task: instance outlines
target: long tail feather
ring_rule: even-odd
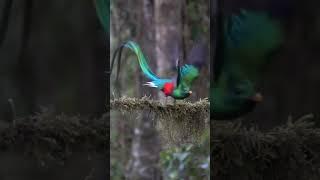
[[[116,59],[118,60],[117,65],[117,73],[116,80],[117,82],[120,70],[121,60],[121,56],[123,49],[123,48],[127,48],[133,51],[137,57],[140,67],[143,72],[144,75],[152,81],[143,84],[150,87],[154,87],[160,89],[162,89],[164,84],[173,80],[169,79],[163,79],[154,74],[150,68],[147,62],[147,59],[142,52],[142,51],[138,44],[132,41],[128,41],[116,49],[113,55],[111,63],[111,67],[110,74],[112,73],[112,70],[115,63]]]
[[[116,77],[116,81],[118,81],[118,79],[120,71],[121,59],[122,51],[125,46],[125,44],[122,45],[116,49],[113,55],[111,63],[110,74],[112,73],[113,68],[117,55],[118,55],[117,71]]]
[[[115,51],[112,58],[111,65],[110,74],[112,73],[113,67],[117,57],[117,71],[116,80],[118,80],[119,72],[120,74],[120,69],[121,61],[122,51],[124,47],[128,48],[133,51],[136,55],[137,56],[140,67],[146,77],[154,81],[155,80],[159,80],[160,78],[155,75],[150,68],[147,62],[147,60],[143,53],[142,53],[141,49],[138,44],[132,41],[129,41],[119,46]]]
[[[154,81],[161,79],[158,76],[153,73],[149,66],[147,62],[147,59],[143,53],[139,45],[136,43],[132,41],[128,41],[124,46],[132,50],[136,55],[138,59],[140,67],[143,72],[144,75],[148,78]]]

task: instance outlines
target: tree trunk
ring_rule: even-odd
[[[160,177],[160,171],[158,167],[159,155],[160,149],[160,145],[157,132],[153,123],[152,117],[150,111],[143,111],[141,119],[138,121],[138,125],[135,127],[132,148],[132,157],[131,164],[129,164],[129,168],[128,179],[156,179]],[[152,69],[156,69],[156,63],[154,55],[155,54],[154,49],[155,49],[154,40],[154,0],[142,0],[140,6],[142,12],[139,16],[141,26],[139,26],[139,30],[138,41],[143,51],[149,59],[148,63]],[[143,96],[147,94],[156,95],[155,91],[152,89],[140,86],[144,83],[145,79],[140,72],[139,81],[139,88],[140,96]]]
[[[175,65],[176,58],[181,57],[180,54],[182,51],[182,7],[184,1],[161,0],[155,1],[155,23],[156,31],[155,29],[156,37],[156,56],[158,69],[157,74],[162,77],[168,77],[172,74],[172,70]],[[160,99],[164,99],[163,93],[159,93]]]

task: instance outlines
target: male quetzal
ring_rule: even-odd
[[[195,46],[192,49],[188,56],[187,61],[190,63],[180,67],[179,63],[177,66],[177,78],[165,79],[160,78],[152,72],[149,66],[148,67],[147,59],[140,48],[138,44],[132,41],[128,41],[117,49],[114,55],[111,67],[111,71],[112,71],[115,58],[118,52],[119,53],[118,60],[118,74],[120,69],[120,63],[122,50],[124,47],[128,48],[134,52],[137,56],[140,66],[145,76],[151,80],[144,85],[157,88],[163,92],[166,96],[170,96],[176,99],[183,99],[187,97],[192,93],[191,86],[193,82],[199,75],[199,71],[205,60],[204,59],[206,56],[206,49],[204,43],[199,43]],[[106,32],[109,32],[110,12],[110,0],[95,0],[95,5],[98,17]]]
[[[199,76],[200,68],[204,64],[207,51],[205,42],[199,42],[193,47],[188,55],[187,60],[188,64],[186,64],[180,67],[179,60],[177,60],[177,77],[170,78],[161,78],[154,74],[148,65],[146,56],[143,53],[140,47],[136,42],[132,41],[128,41],[122,45],[115,51],[112,62],[111,71],[115,61],[115,59],[117,54],[119,54],[118,59],[118,72],[119,72],[122,49],[125,47],[133,51],[136,55],[141,69],[143,73],[150,81],[144,84],[145,85],[151,87],[157,88],[163,92],[165,96],[170,96],[175,99],[183,99],[188,97],[192,94],[191,87],[195,79]]]
[[[214,72],[214,80],[210,95],[210,114],[211,118],[216,120],[233,119],[252,111],[256,104],[262,100],[261,94],[257,91],[255,87],[264,68],[270,60],[272,54],[279,49],[283,41],[283,31],[280,23],[266,14],[266,12],[241,10],[239,14],[230,16],[223,21],[223,50],[222,57],[215,60],[213,74]]]

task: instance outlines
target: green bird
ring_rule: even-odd
[[[148,64],[148,61],[146,57],[143,53],[140,47],[135,41],[129,41],[117,48],[113,56],[111,67],[112,71],[116,56],[118,55],[118,74],[120,69],[120,64],[122,49],[127,48],[134,52],[137,57],[140,67],[143,73],[150,81],[143,84],[150,87],[156,88],[163,92],[165,96],[169,96],[175,99],[184,99],[188,97],[192,94],[191,87],[193,83],[199,76],[200,69],[203,64],[206,51],[204,43],[199,43],[193,47],[188,55],[187,60],[191,64],[186,64],[180,67],[179,61],[176,62],[177,70],[177,76],[170,78],[161,78],[156,75],[150,68]]]
[[[211,87],[210,100],[210,115],[212,119],[217,120],[234,119],[252,111],[258,103],[262,101],[262,97],[261,93],[257,92],[256,85],[260,78],[262,72],[274,53],[279,49],[283,41],[283,31],[280,22],[273,19],[264,12],[256,11],[251,11],[241,10],[239,14],[230,16],[223,21],[223,50],[222,57],[215,60],[213,72],[214,76],[213,87]]]
[[[137,43],[132,41],[128,41],[117,49],[113,57],[110,73],[111,74],[115,60],[115,59],[118,54],[118,66],[117,77],[120,70],[120,65],[122,49],[125,47],[133,51],[136,55],[143,74],[152,81],[143,84],[147,86],[156,88],[162,91],[166,96],[170,96],[176,99],[183,99],[189,97],[192,92],[191,90],[191,86],[193,82],[199,75],[199,71],[204,61],[200,58],[204,57],[204,53],[206,53],[203,42],[198,44],[191,50],[187,59],[188,60],[192,57],[191,64],[185,64],[184,66],[180,67],[179,63],[177,63],[177,77],[173,78],[161,78],[154,74],[150,68],[147,62],[148,61],[141,49]],[[95,5],[97,14],[102,25],[106,33],[109,33],[110,19],[110,0],[94,0]]]

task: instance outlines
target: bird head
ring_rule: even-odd
[[[187,88],[188,89],[180,88],[178,87],[177,89],[176,87],[171,95],[174,99],[184,99],[188,97],[192,94],[192,91]]]
[[[256,105],[262,101],[263,99],[262,95],[255,90],[252,85],[249,81],[242,81],[225,88],[227,89],[214,88],[211,95],[212,101],[210,108],[211,113],[211,117],[218,120],[231,119],[237,118],[248,113],[252,111]]]

